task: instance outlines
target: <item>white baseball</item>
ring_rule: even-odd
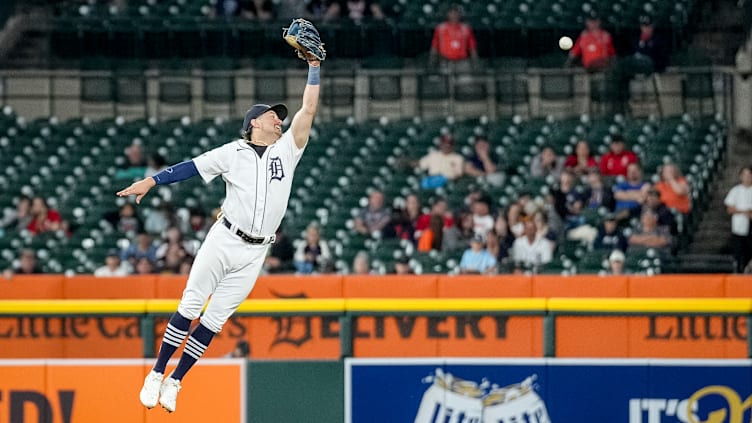
[[[573,45],[573,41],[570,37],[566,36],[564,36],[559,39],[558,44],[561,49],[566,51],[567,50],[571,49]]]

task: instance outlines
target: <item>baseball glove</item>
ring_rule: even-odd
[[[315,60],[322,61],[326,58],[326,52],[320,38],[318,31],[312,23],[302,18],[298,18],[293,20],[288,28],[283,28],[283,37],[287,43],[296,49],[298,57],[306,61],[311,61]]]

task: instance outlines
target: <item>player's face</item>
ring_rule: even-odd
[[[259,129],[263,132],[270,132],[275,134],[281,137],[282,131],[282,120],[277,116],[276,112],[270,110],[255,119],[256,123],[254,127]]]

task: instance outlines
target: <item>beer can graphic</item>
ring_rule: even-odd
[[[444,374],[441,369],[437,369],[435,375],[425,379],[433,382],[423,395],[414,423],[482,423],[483,403],[482,398],[485,391],[477,383],[456,378],[449,374]]]
[[[484,408],[483,413],[483,423],[498,423],[519,422],[542,423],[551,423],[547,411],[544,401],[540,397],[535,391],[533,386],[534,376],[520,383],[502,387],[497,387],[491,390],[483,399]]]

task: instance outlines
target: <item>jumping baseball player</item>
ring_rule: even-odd
[[[158,403],[169,412],[174,412],[182,379],[205,351],[213,338],[252,290],[270,246],[275,240],[275,233],[284,216],[289,199],[294,171],[303,154],[317,109],[320,87],[320,64],[326,54],[315,27],[308,21],[296,18],[283,34],[285,40],[297,49],[299,56],[308,62],[309,70],[301,108],[294,116],[288,130],[282,133],[282,123],[289,113],[285,105],[256,104],[247,111],[241,131],[242,137],[207,152],[191,160],[174,165],[155,175],[141,180],[118,192],[118,196],[136,195],[137,204],[153,186],[178,182],[199,174],[207,183],[221,175],[226,185],[226,198],[222,205],[222,213],[209,232],[196,257],[176,313],[169,320],[154,367],[146,377],[140,393],[140,400],[145,407],[152,408]],[[187,337],[187,341],[177,367],[164,379],[167,362]],[[189,334],[190,323],[197,318],[210,296],[210,300],[196,328]]]

